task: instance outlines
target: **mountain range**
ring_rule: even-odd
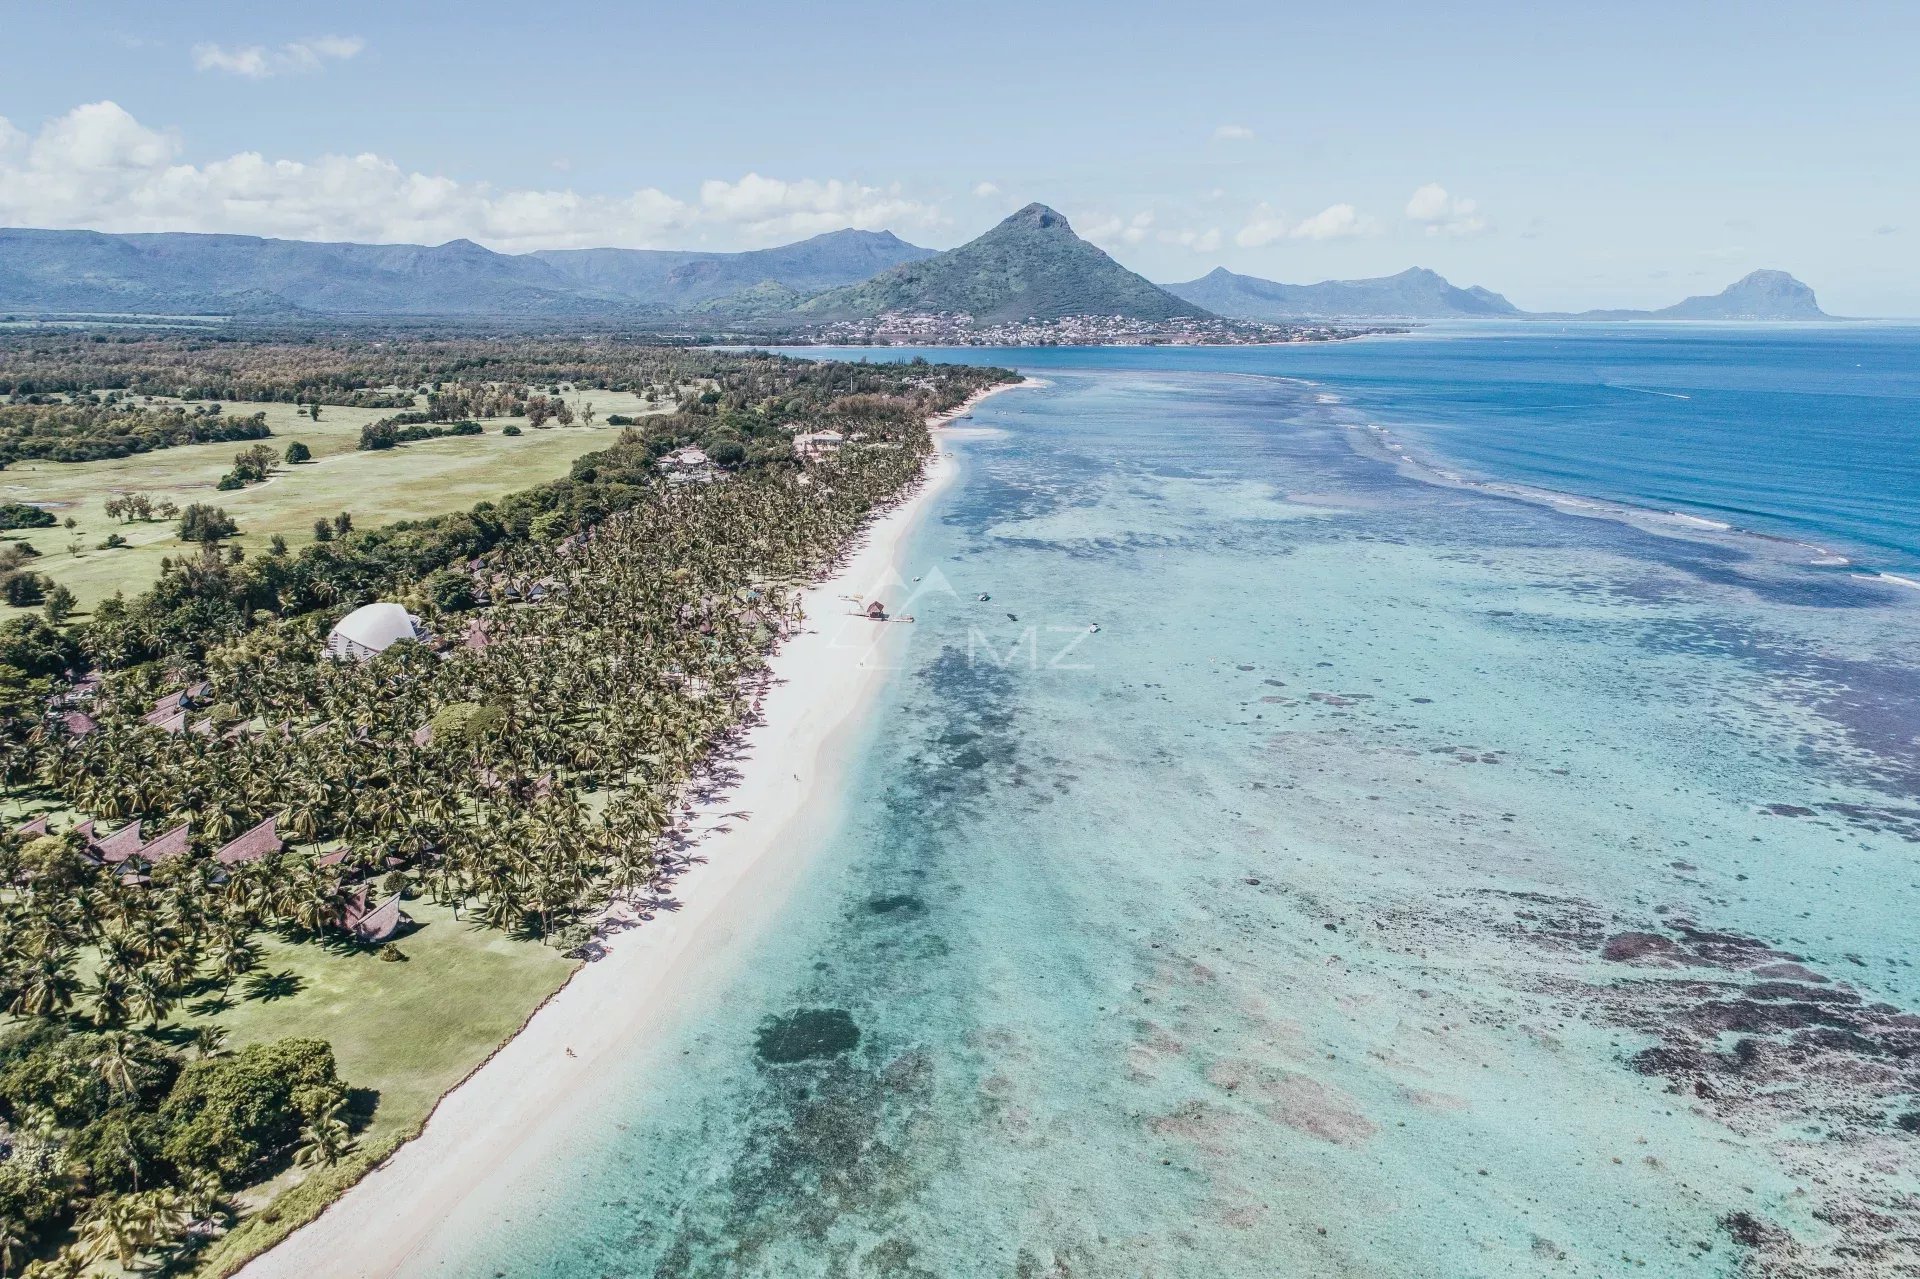
[[[1827,319],[1810,288],[1783,271],[1755,270],[1718,294],[1697,296],[1658,310],[1599,310],[1575,313],[1522,311],[1502,295],[1481,287],[1458,288],[1433,271],[1416,267],[1389,277],[1292,285],[1239,274],[1220,268],[1199,279],[1165,286],[1170,292],[1225,317],[1268,322],[1305,319],[1379,320],[1484,319],[1491,318],[1613,320],[1653,319],[1722,321]]]
[[[1201,279],[1166,285],[1173,294],[1223,316],[1262,321],[1364,317],[1421,318],[1507,317],[1520,315],[1519,309],[1502,296],[1482,288],[1459,289],[1431,270],[1414,268],[1389,277],[1301,285],[1281,283],[1218,268]]]
[[[332,243],[193,233],[110,234],[88,231],[0,229],[0,313],[230,314],[291,318],[589,319],[640,323],[663,317],[708,317],[779,333],[894,311],[962,313],[983,324],[1090,314],[1149,321],[1220,317],[1255,321],[1498,318],[1801,320],[1826,318],[1810,288],[1781,271],[1755,271],[1717,295],[1694,297],[1661,310],[1530,314],[1488,288],[1458,288],[1431,270],[1414,268],[1389,277],[1290,285],[1219,269],[1195,280],[1160,287],[1076,235],[1065,218],[1044,204],[1029,204],[970,242],[943,253],[913,245],[889,233],[846,229],[775,248],[733,253],[602,248],[502,254],[464,239],[435,246]]]
[[[0,310],[63,312],[311,314],[331,316],[448,317],[613,315],[685,311],[750,288],[774,284],[801,296],[868,278],[885,268],[934,255],[888,233],[843,229],[777,248],[737,253],[619,249],[558,250],[516,255],[498,253],[465,239],[434,246],[335,243],[187,233],[109,234],[87,231],[0,229]]]

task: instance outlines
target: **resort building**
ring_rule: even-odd
[[[397,603],[378,602],[361,607],[346,615],[330,632],[326,647],[327,653],[336,659],[362,661],[372,658],[400,640],[420,640],[424,633],[417,619]]]
[[[717,476],[709,457],[701,448],[687,447],[661,457],[656,464],[669,482],[679,484],[712,482]]]
[[[799,434],[794,437],[793,446],[796,455],[803,458],[809,458],[830,454],[840,449],[846,443],[846,436],[839,432],[830,429]]]

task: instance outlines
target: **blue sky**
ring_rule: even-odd
[[[464,235],[505,250],[584,244],[749,248],[853,223],[946,248],[1029,200],[1049,202],[1127,264],[1159,280],[1187,279],[1219,266],[1289,281],[1384,273],[1422,264],[1536,307],[1662,304],[1766,266],[1794,271],[1837,313],[1920,315],[1920,94],[1912,86],[1920,7],[1910,4],[1261,4],[989,3],[928,9],[898,4],[399,4],[11,3],[0,3],[8,53],[0,109],[0,224],[237,231],[311,238],[441,240]]]

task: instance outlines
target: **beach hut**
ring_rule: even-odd
[[[887,614],[884,604],[877,600],[868,604],[865,611],[866,617],[872,620],[887,620]]]
[[[377,602],[357,609],[343,617],[330,632],[326,646],[327,653],[336,659],[362,661],[372,658],[392,645],[403,640],[418,640],[423,636],[418,620],[397,603]]]

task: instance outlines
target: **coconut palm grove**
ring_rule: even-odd
[[[0,1274],[82,1274],[106,1265],[225,1271],[309,1216],[425,1116],[381,1124],[410,1066],[437,1049],[379,1021],[388,1009],[490,986],[508,1033],[584,954],[611,899],[643,912],[674,875],[676,805],[710,782],[714,755],[753,718],[768,652],[800,621],[799,592],[839,558],[866,521],[914,486],[931,445],[926,420],[1013,376],[999,369],[811,362],[603,340],[74,335],[44,330],[0,342],[0,423],[20,426],[8,455],[87,460],[234,436],[225,423],[208,436],[179,405],[198,397],[245,403],[401,408],[433,423],[502,430],[474,413],[587,394],[638,396],[649,406],[557,477],[437,518],[383,524],[377,511],[353,511],[249,555],[232,542],[237,523],[208,494],[153,582],[76,612],[28,527],[6,534],[10,599],[49,601],[0,623],[0,755],[8,816],[0,858]],[[392,1080],[356,1079],[329,1039],[330,1027],[379,1024],[360,1057]],[[335,982],[328,1022],[306,1016],[302,989]],[[386,457],[438,447],[424,431]]]

